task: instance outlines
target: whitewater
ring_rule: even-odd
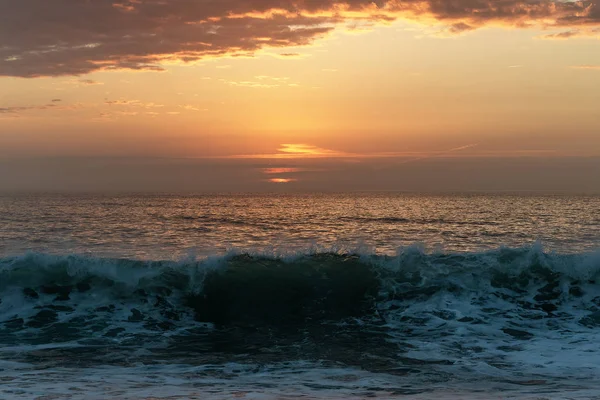
[[[0,399],[212,399],[235,398],[262,399],[463,398],[600,399],[600,270],[598,197],[586,196],[463,195],[435,196],[381,194],[258,196],[0,196]]]

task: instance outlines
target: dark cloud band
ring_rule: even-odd
[[[324,36],[343,23],[360,21],[373,22],[405,18],[444,24],[450,33],[460,33],[491,24],[524,27],[561,28],[567,32],[594,31],[600,26],[600,7],[590,1],[508,0],[291,0],[35,0],[0,0],[0,76],[26,77],[80,75],[99,70],[129,69],[134,70],[161,70],[164,63],[170,61],[191,62],[208,57],[228,55],[250,55],[264,47],[283,48],[308,44]],[[575,36],[566,32],[555,37]]]

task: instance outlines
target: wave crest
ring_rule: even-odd
[[[86,324],[101,320],[108,326],[111,318],[141,324],[149,329],[170,329],[183,320],[224,325],[294,325],[349,318],[373,318],[385,322],[410,317],[426,319],[438,314],[457,319],[467,318],[455,304],[454,308],[439,303],[441,298],[452,298],[463,303],[463,313],[479,314],[481,321],[493,309],[519,308],[524,314],[572,312],[575,302],[584,313],[578,317],[588,325],[595,324],[594,316],[600,309],[596,280],[600,278],[600,253],[565,255],[544,253],[539,246],[517,249],[503,249],[479,253],[427,253],[416,247],[406,249],[394,257],[369,254],[312,253],[285,257],[237,254],[203,260],[167,261],[145,261],[122,259],[105,259],[72,255],[65,256],[30,254],[0,260],[0,324],[12,329],[39,328],[78,317]],[[503,307],[490,306],[504,301]]]

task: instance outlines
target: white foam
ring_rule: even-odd
[[[600,387],[596,381],[556,380],[529,379],[525,377],[511,381],[493,380],[449,381],[441,383],[428,382],[427,377],[403,376],[370,373],[360,369],[331,367],[305,362],[298,362],[275,365],[249,365],[235,364],[196,366],[182,365],[158,365],[131,367],[101,367],[84,369],[68,368],[26,371],[11,369],[0,370],[0,396],[12,399],[54,398],[77,400],[91,400],[113,398],[134,400],[151,399],[219,399],[236,398],[268,400],[273,399],[352,399],[400,397],[404,399],[480,399],[501,398],[540,399],[539,394],[544,392],[543,399],[588,399],[597,394]]]

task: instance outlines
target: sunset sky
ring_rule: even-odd
[[[0,191],[126,191],[417,190],[421,191],[508,190],[600,192],[600,4],[593,1],[508,0],[394,0],[390,1],[274,0],[0,0]]]

